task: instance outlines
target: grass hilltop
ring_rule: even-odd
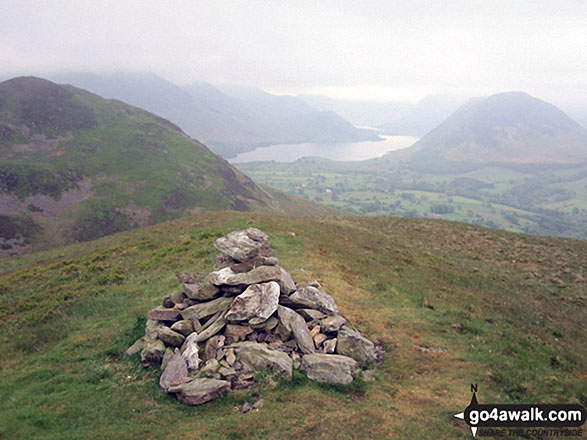
[[[470,401],[470,383],[478,383],[480,403],[585,403],[587,394],[586,312],[587,242],[577,240],[523,235],[459,223],[429,220],[357,217],[297,218],[267,214],[224,211],[208,212],[83,243],[3,260],[0,272],[0,437],[15,439],[59,439],[102,438],[116,439],[173,438],[241,439],[471,438],[469,427],[451,415],[463,410]],[[266,379],[258,389],[230,395],[199,407],[186,407],[159,390],[157,373],[141,368],[138,356],[127,358],[123,351],[143,332],[145,315],[166,294],[180,287],[175,272],[209,271],[215,260],[214,240],[228,232],[253,226],[268,233],[281,265],[299,280],[316,278],[334,298],[341,312],[372,340],[382,342],[388,350],[382,364],[376,367],[374,382],[357,381],[347,387],[324,386],[309,381],[299,372],[290,383]],[[266,401],[261,411],[243,414],[234,409],[261,397]]]

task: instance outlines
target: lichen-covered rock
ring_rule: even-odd
[[[175,393],[178,399],[184,404],[192,406],[199,405],[215,399],[227,393],[231,387],[228,381],[204,378],[198,378],[186,383],[168,387],[167,391],[171,393]]]
[[[220,291],[217,286],[214,285],[210,282],[203,278],[201,281],[189,284],[188,283],[184,284],[184,290],[185,294],[188,298],[200,301],[207,301],[216,297],[220,295]]]
[[[248,228],[247,230],[241,231],[234,231],[230,233],[225,237],[220,238],[215,241],[214,246],[218,251],[234,260],[241,262],[251,259],[259,255],[269,256],[271,249],[269,245],[269,237],[261,231],[255,228]]]
[[[350,328],[345,325],[341,327],[338,333],[336,352],[342,355],[348,356],[358,361],[361,366],[366,366],[372,364],[376,359],[376,353],[374,344],[362,335],[356,330]]]
[[[269,349],[267,344],[247,341],[233,344],[228,348],[234,348],[238,360],[246,364],[253,369],[268,369],[279,373],[288,378],[292,378],[292,359],[285,353],[278,351]]]
[[[280,305],[277,309],[280,323],[285,329],[291,331],[300,349],[304,353],[314,353],[314,343],[303,317],[291,309]]]
[[[141,352],[141,362],[145,367],[150,366],[154,366],[159,365],[162,361],[166,348],[164,343],[159,339],[149,341],[145,341],[145,345]]]
[[[253,333],[253,329],[249,326],[245,326],[232,324],[227,324],[226,328],[224,331],[224,335],[232,340],[232,342],[244,341],[247,335]]]
[[[289,296],[289,300],[296,305],[300,307],[315,309],[327,315],[333,315],[338,313],[338,309],[333,298],[324,291],[312,286],[307,286],[298,290]]]
[[[161,374],[159,383],[161,388],[166,391],[170,385],[181,383],[188,375],[188,369],[186,361],[184,357],[178,352],[171,356],[171,358],[165,367],[163,373]]]
[[[350,384],[359,370],[359,363],[350,357],[340,355],[322,354],[307,354],[302,357],[301,369],[305,370],[309,379],[317,381],[339,384]]]
[[[226,268],[210,273],[209,279],[215,286],[230,285],[228,286],[249,285],[263,283],[271,281],[276,281],[280,279],[282,275],[280,267],[276,266],[267,266],[263,265],[254,268],[247,272],[237,273],[233,272],[231,268]]]
[[[180,347],[183,343],[186,337],[181,334],[172,330],[168,327],[162,327],[158,329],[158,334],[159,338],[165,343],[171,346]]]
[[[332,315],[334,316],[329,316],[321,320],[320,323],[321,331],[325,333],[330,332],[338,332],[341,327],[346,323],[346,319],[339,315]]]
[[[196,338],[197,342],[201,342],[205,341],[218,333],[223,329],[227,322],[225,317],[226,313],[225,311],[220,312],[208,321],[205,326],[203,326],[201,330],[198,334]]]
[[[175,331],[182,334],[182,335],[187,336],[193,332],[194,331],[193,322],[190,320],[181,320],[176,322],[171,326],[171,330]]]
[[[277,308],[280,290],[279,285],[275,282],[269,282],[267,283],[250,285],[243,293],[235,297],[227,314],[226,319],[231,322],[240,321],[248,321],[249,324],[259,324],[266,321],[275,312]]]
[[[199,320],[212,315],[220,311],[228,309],[232,303],[233,298],[221,297],[214,300],[209,301],[200,303],[189,307],[181,311],[181,315],[183,319]]]
[[[137,340],[129,347],[124,351],[127,356],[131,356],[139,352],[143,349],[144,345],[144,337],[143,339],[142,337]]]

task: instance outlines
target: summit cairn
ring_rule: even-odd
[[[164,297],[162,306],[149,311],[144,336],[126,351],[130,354],[139,351],[144,367],[161,366],[160,387],[187,405],[200,405],[229,392],[256,386],[254,370],[270,370],[291,379],[293,368],[304,370],[310,380],[342,384],[350,384],[361,369],[369,366],[379,360],[381,352],[374,344],[349,325],[339,311],[333,298],[316,282],[309,284],[296,284],[288,272],[279,266],[266,234],[255,227],[240,231],[233,231],[213,244],[220,253],[212,273],[176,274],[184,290]]]

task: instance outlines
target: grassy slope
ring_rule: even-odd
[[[21,203],[5,203],[0,213],[11,215],[27,214],[44,228],[44,237],[32,237],[31,241],[47,241],[59,237],[52,245],[91,239],[141,225],[152,224],[179,217],[192,209],[227,209],[246,210],[273,207],[274,201],[248,178],[169,122],[143,110],[117,101],[107,100],[71,86],[61,86],[37,78],[18,78],[0,84],[0,128],[10,134],[0,138],[0,195],[9,194],[17,196]],[[57,205],[63,201],[54,213],[37,205]],[[72,191],[78,197],[75,202],[65,203]],[[1,237],[11,238],[5,233],[0,229]],[[84,184],[89,187],[84,192],[80,189]]]
[[[95,241],[2,261],[0,284],[0,413],[0,438],[55,439],[104,438],[172,438],[243,439],[266,438],[471,438],[467,427],[451,416],[469,404],[469,383],[478,383],[481,402],[577,402],[587,396],[585,293],[587,242],[519,235],[461,224],[439,221],[369,218],[293,218],[251,213],[213,212],[115,235]],[[251,225],[267,230],[282,265],[297,277],[316,277],[334,297],[343,313],[371,338],[381,340],[389,350],[373,384],[340,390],[311,383],[298,374],[294,383],[274,388],[264,385],[257,391],[266,401],[260,412],[242,414],[234,408],[255,398],[250,391],[232,395],[201,407],[187,408],[158,390],[156,375],[142,369],[137,358],[126,359],[121,352],[143,331],[140,318],[167,293],[179,287],[173,272],[211,269],[214,260],[213,239],[229,231]],[[419,347],[445,347],[449,352],[420,352]]]

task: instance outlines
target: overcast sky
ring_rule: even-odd
[[[179,84],[195,81],[242,84],[282,93],[312,93],[347,99],[384,100],[416,100],[428,94],[451,93],[479,95],[508,90],[522,90],[559,104],[587,106],[587,0],[451,0],[410,1],[324,0],[317,1],[121,0],[0,0],[0,75],[4,77],[26,74],[43,74],[68,71],[150,71]]]

